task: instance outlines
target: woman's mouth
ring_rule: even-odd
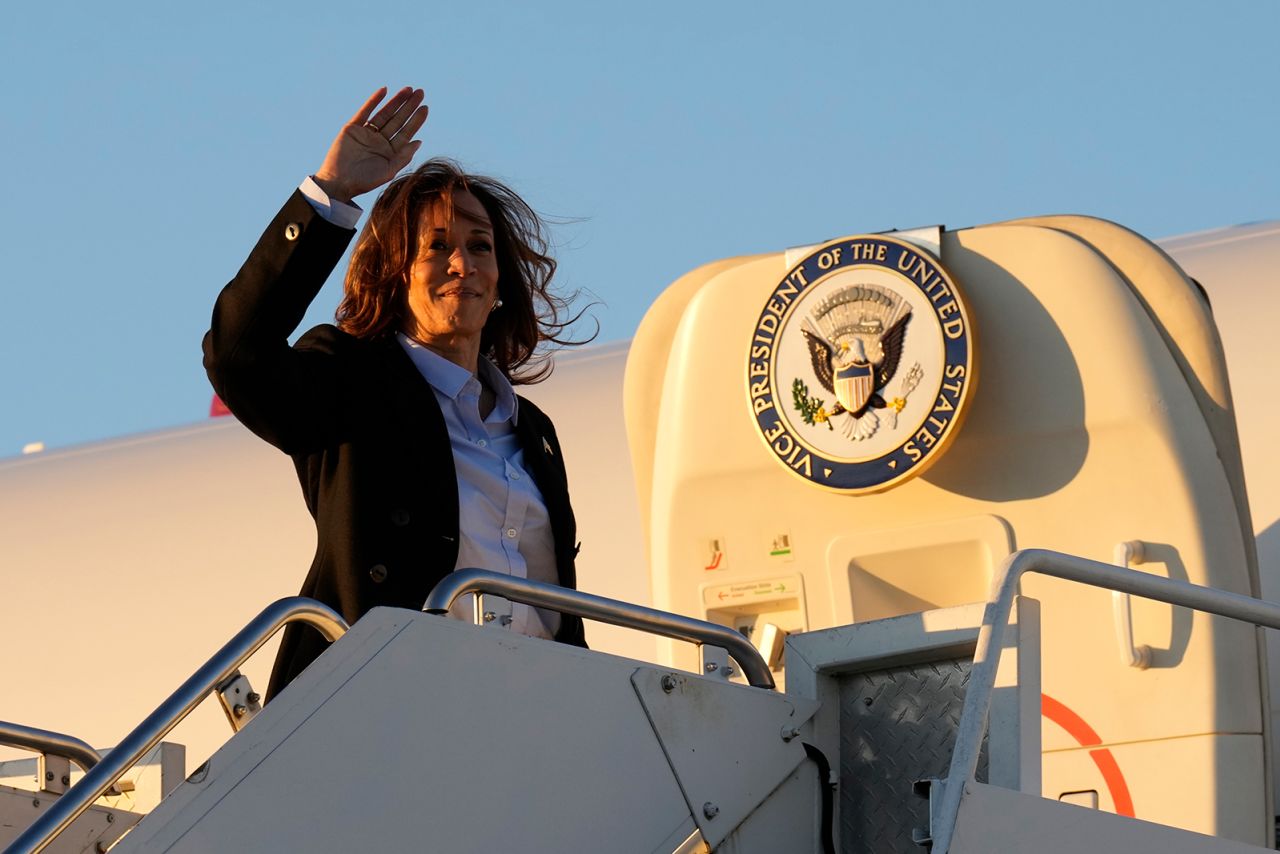
[[[468,288],[451,288],[441,291],[439,295],[442,299],[452,298],[461,299],[478,299],[481,295],[478,291]]]

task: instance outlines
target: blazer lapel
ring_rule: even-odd
[[[379,375],[385,377],[384,391],[394,423],[386,426],[400,433],[399,443],[407,457],[405,461],[405,476],[410,479],[417,473],[430,472],[439,484],[448,475],[448,482],[457,483],[450,440],[443,414],[432,390],[394,336],[376,344],[381,367]],[[456,488],[452,504],[456,507]]]
[[[547,501],[548,496],[559,490],[555,485],[555,473],[559,466],[559,462],[547,437],[541,429],[539,421],[531,411],[532,407],[525,402],[523,398],[519,398],[520,402],[516,430],[523,452],[524,464]]]

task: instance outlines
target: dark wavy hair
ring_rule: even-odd
[[[570,340],[564,333],[586,310],[570,315],[570,304],[577,294],[563,298],[549,289],[557,264],[550,254],[545,224],[538,214],[510,188],[491,178],[466,173],[454,160],[434,157],[410,173],[394,179],[376,201],[356,242],[344,283],[344,296],[336,311],[337,326],[351,335],[369,339],[393,335],[404,326],[410,269],[419,251],[418,229],[424,214],[440,201],[452,208],[453,193],[468,191],[482,204],[492,223],[501,307],[490,314],[481,334],[481,351],[516,385],[538,382],[550,374],[552,366],[546,352],[538,353],[539,344],[574,346],[594,339]]]

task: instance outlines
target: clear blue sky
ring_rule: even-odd
[[[1024,215],[1069,212],[1108,217],[1155,237],[1280,216],[1280,120],[1277,116],[1279,5],[1275,2],[831,3],[383,2],[369,8],[320,2],[68,3],[9,3],[0,37],[5,202],[0,205],[5,331],[0,340],[0,457],[38,439],[53,447],[201,420],[211,397],[198,349],[214,298],[284,198],[317,165],[339,124],[379,85],[422,85],[431,108],[422,154],[443,153],[510,182],[544,213],[580,220],[558,231],[563,284],[595,293],[602,342],[630,337],[650,301],[674,278],[704,262],[852,233],[936,223],[959,227]],[[308,325],[329,320],[338,294],[335,274],[308,316]]]

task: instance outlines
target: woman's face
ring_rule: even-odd
[[[407,332],[425,344],[451,349],[470,343],[477,348],[481,332],[498,296],[498,265],[491,222],[481,203],[469,191],[454,192],[452,217],[443,200],[424,212],[419,228],[417,256],[410,270],[408,297]]]

